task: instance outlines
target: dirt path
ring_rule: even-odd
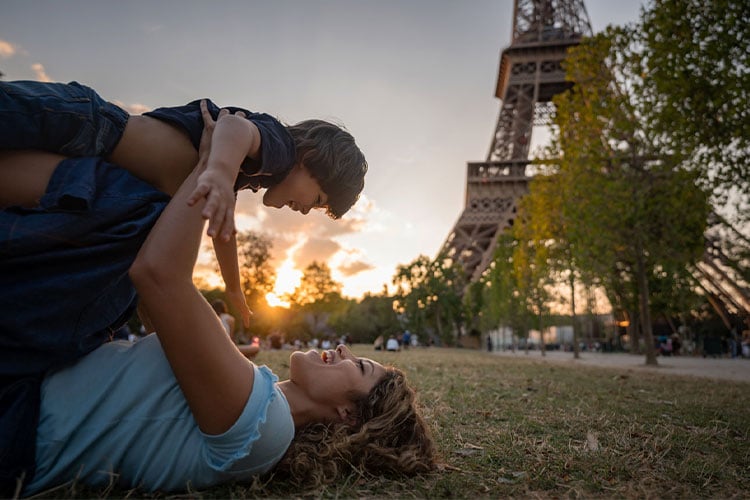
[[[497,351],[492,354],[500,356],[573,365],[623,368],[641,371],[648,371],[666,375],[688,375],[723,380],[750,382],[750,359],[734,358],[707,358],[687,356],[667,357],[658,357],[658,366],[654,367],[645,365],[645,356],[619,353],[604,353],[582,352],[579,359],[573,359],[573,352],[547,351],[546,356],[542,356],[540,351],[531,351],[527,354],[523,351]]]

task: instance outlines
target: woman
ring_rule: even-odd
[[[235,189],[265,189],[263,205],[278,208],[287,206],[306,215],[312,208],[322,208],[335,219],[352,207],[362,189],[367,163],[351,135],[335,125],[310,119],[288,128],[270,116],[236,108],[233,114],[222,112],[209,101],[196,101],[177,108],[161,108],[142,116],[128,116],[124,110],[103,100],[95,91],[82,85],[33,82],[0,82],[0,345],[0,495],[15,488],[15,478],[33,468],[34,429],[38,414],[40,380],[45,371],[73,362],[103,344],[135,312],[136,296],[127,270],[164,206],[198,162],[207,164],[189,203],[205,197],[203,216],[209,219],[208,228],[226,288],[225,294],[247,326],[250,315],[241,290],[234,234]],[[308,189],[311,180],[326,188],[325,202],[319,193]],[[257,353],[257,346],[242,347],[248,358]],[[50,153],[31,155],[23,149],[43,150]]]
[[[429,433],[416,408],[413,391],[407,387],[402,373],[369,360],[357,358],[344,346],[322,353],[294,353],[290,360],[290,379],[279,384],[269,369],[251,364],[224,333],[217,315],[194,286],[191,279],[204,225],[201,213],[205,199],[190,206],[187,202],[202,171],[200,165],[186,180],[164,210],[140,250],[129,274],[157,333],[134,344],[108,343],[73,364],[47,374],[42,386],[42,400],[36,442],[36,473],[23,489],[24,496],[73,479],[96,486],[114,483],[124,487],[140,487],[150,490],[176,490],[207,487],[227,481],[243,480],[278,467],[296,481],[332,481],[343,466],[365,467],[374,471],[410,473],[428,470],[434,465],[434,452]],[[296,188],[320,193],[320,187],[313,178]],[[326,449],[318,456],[318,447]]]

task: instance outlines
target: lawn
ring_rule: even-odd
[[[354,347],[355,353],[404,368],[420,395],[427,419],[431,423],[444,463],[439,471],[417,478],[344,477],[322,492],[293,489],[279,481],[222,487],[193,493],[195,497],[218,498],[314,496],[415,498],[430,497],[668,497],[750,498],[750,384],[590,367],[555,365],[529,359],[510,359],[472,350],[424,348],[395,353],[377,352],[365,345]],[[65,498],[85,496],[140,497],[139,491],[91,491],[78,485],[62,487],[45,495]],[[262,352],[257,363],[269,365],[283,379],[287,376],[289,352]]]

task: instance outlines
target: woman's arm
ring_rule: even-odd
[[[197,186],[197,178],[204,171],[199,167],[189,175],[161,216],[140,251],[131,269],[130,275],[149,314],[171,366],[201,431],[211,434],[219,434],[229,429],[239,417],[250,395],[254,378],[253,366],[238,350],[227,336],[217,315],[192,283],[192,272],[197,256],[204,225],[202,214],[205,202],[201,200],[191,206],[186,201]]]

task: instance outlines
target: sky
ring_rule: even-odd
[[[332,221],[319,211],[306,216],[284,209],[263,208],[260,193],[242,192],[238,199],[236,226],[262,232],[273,241],[273,258],[278,271],[277,294],[292,291],[303,269],[314,260],[328,263],[345,296],[358,298],[367,292],[380,293],[390,283],[398,265],[409,263],[421,254],[434,258],[463,210],[467,162],[486,159],[501,104],[494,94],[501,51],[511,43],[513,0],[147,0],[3,0],[0,9],[0,68],[5,80],[77,81],[95,88],[102,96],[137,114],[156,107],[181,105],[206,96],[221,106],[236,106],[273,115],[288,125],[311,117],[342,123],[354,136],[370,165],[360,202],[340,221]],[[595,33],[609,25],[637,21],[642,0],[585,0],[588,15]],[[199,270],[212,267],[205,254],[199,263]]]

